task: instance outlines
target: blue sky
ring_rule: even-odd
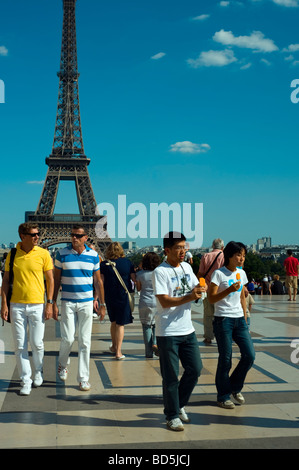
[[[291,102],[291,82],[299,77],[299,2],[295,0],[196,1],[192,0],[136,0],[124,1],[78,0],[76,9],[80,102],[85,154],[91,159],[89,171],[97,203],[111,203],[118,212],[118,195],[126,195],[127,206],[139,202],[149,212],[151,203],[184,204],[203,203],[203,246],[209,246],[214,238],[221,237],[227,242],[235,239],[251,245],[259,237],[271,235],[273,244],[298,243],[299,223],[297,215],[298,198],[299,104]],[[0,103],[1,141],[1,193],[0,242],[18,241],[17,227],[24,219],[25,210],[36,210],[47,169],[45,158],[51,153],[56,115],[62,24],[62,0],[2,1],[0,21],[0,79],[5,85],[5,103]],[[64,182],[60,187],[56,212],[77,212],[74,187]],[[139,246],[160,242],[156,239],[136,239]]]

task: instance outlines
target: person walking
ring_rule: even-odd
[[[164,238],[163,243],[164,251],[167,256],[167,260],[162,262],[153,272],[153,287],[157,300],[156,329],[157,341],[162,379],[164,409],[167,427],[174,431],[183,431],[184,427],[182,421],[188,423],[190,419],[185,409],[202,369],[202,363],[194,327],[191,320],[191,302],[200,298],[205,288],[200,286],[191,266],[184,261],[186,246],[186,239],[183,234],[176,232],[169,232]],[[178,377],[180,361],[185,371],[179,381]]]
[[[212,245],[212,251],[203,255],[201,259],[197,276],[199,278],[203,277],[205,280],[208,289],[210,283],[213,272],[223,266],[224,260],[223,251],[224,247],[224,243],[222,239],[218,238],[213,240]],[[203,342],[207,344],[211,344],[214,337],[213,329],[214,309],[214,305],[210,303],[208,297],[203,298],[204,320],[204,338]]]
[[[245,261],[246,247],[238,242],[230,241],[224,249],[224,266],[213,273],[208,293],[209,301],[215,305],[214,321],[213,325],[219,353],[216,375],[217,402],[220,407],[229,409],[233,409],[236,405],[230,400],[231,396],[240,404],[244,404],[245,400],[241,392],[247,373],[254,363],[255,353],[252,341],[246,321],[246,304],[244,287],[248,281],[245,271],[241,267]],[[231,375],[229,375],[232,364],[232,343],[233,341],[238,345],[241,353],[241,358]]]
[[[13,265],[13,286],[10,304],[10,312],[8,310],[7,297],[9,289],[9,276],[11,252],[7,255],[2,290],[1,316],[6,322],[10,313],[11,325],[15,348],[17,367],[21,383],[20,395],[29,396],[32,389],[32,382],[35,387],[41,386],[43,382],[44,334],[45,330],[45,320],[52,318],[53,310],[53,293],[54,289],[53,268],[53,263],[48,251],[38,246],[40,232],[37,224],[30,223],[22,223],[18,230],[21,241],[17,245]],[[31,346],[34,371],[33,380],[28,348],[28,337]],[[47,300],[45,306],[45,279]]]
[[[125,257],[123,249],[119,242],[112,242],[107,248],[105,254],[106,259],[101,264],[101,277],[103,282],[108,315],[111,323],[110,331],[112,343],[109,349],[115,356],[116,360],[122,360],[126,358],[122,351],[122,347],[124,336],[124,326],[133,322],[133,318],[127,293],[116,274],[113,268],[114,265],[126,286],[129,293],[134,292],[131,281],[136,282],[136,277],[134,267],[130,260]]]
[[[160,265],[161,261],[159,255],[153,252],[147,252],[142,259],[142,269],[136,273],[136,283],[137,291],[140,292],[139,305],[139,317],[142,324],[144,342],[145,346],[145,358],[153,358],[153,353],[158,356],[158,350],[155,331],[155,318],[157,306],[156,303],[156,298],[154,294],[152,280],[152,273],[155,268]]]
[[[75,339],[76,325],[78,325],[78,366],[77,379],[81,391],[89,391],[91,387],[89,381],[90,344],[93,319],[93,309],[95,308],[102,321],[104,319],[105,313],[104,293],[102,281],[100,276],[99,257],[97,253],[86,245],[88,237],[83,225],[77,224],[72,227],[71,239],[72,245],[59,250],[56,255],[54,278],[55,282],[54,297],[54,318],[58,321],[58,313],[57,298],[60,287],[62,287],[61,296],[61,318],[60,322],[61,338],[58,373],[61,380],[66,381],[68,373],[67,365],[69,361],[69,356]],[[97,300],[94,300],[93,293],[95,287]],[[101,302],[98,306],[98,298]]]
[[[296,301],[296,298],[298,286],[299,260],[293,256],[292,250],[287,250],[287,254],[288,256],[284,261],[284,267],[286,274],[286,286],[288,290],[289,297],[288,301]],[[292,300],[292,296],[293,294],[293,298]]]

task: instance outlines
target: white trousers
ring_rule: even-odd
[[[77,378],[78,382],[87,381],[89,380],[89,369],[90,353],[91,335],[93,319],[93,301],[83,302],[79,302],[61,301],[61,318],[60,322],[61,336],[61,341],[59,357],[59,362],[63,367],[67,367],[69,356],[75,339],[76,327],[78,325],[78,371]]]
[[[35,372],[42,372],[44,352],[44,343],[43,341],[45,328],[44,317],[44,304],[31,304],[11,303],[10,308],[11,324],[15,347],[15,351],[17,366],[22,385],[32,383],[31,377],[32,373],[28,351],[28,330],[29,332],[29,341],[31,346],[33,363]]]

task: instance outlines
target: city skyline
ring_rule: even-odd
[[[85,153],[91,160],[89,172],[97,204],[108,203],[117,210],[119,195],[126,195],[127,205],[139,204],[147,209],[153,204],[203,205],[203,246],[210,246],[214,238],[221,237],[226,242],[235,239],[249,245],[258,238],[256,234],[271,234],[273,245],[298,243],[299,222],[295,219],[297,201],[298,143],[299,106],[291,96],[295,80],[299,77],[299,39],[296,34],[299,15],[299,5],[297,0],[194,1],[188,0],[182,5],[178,0],[115,2],[111,6],[95,0],[78,0],[76,9],[80,104]],[[0,102],[1,138],[1,183],[2,193],[0,238],[2,242],[18,241],[17,228],[25,219],[25,211],[36,211],[47,169],[45,158],[51,153],[56,115],[62,24],[62,0],[41,3],[36,0],[26,3],[17,0],[3,5],[0,21],[0,83],[5,84],[5,102]],[[65,183],[59,189],[56,213],[78,212],[74,188]],[[161,237],[135,240],[139,246],[161,244]],[[135,216],[127,214],[127,223]]]
[[[284,251],[288,249],[299,250],[299,244],[291,244],[285,243],[277,245],[273,245],[271,241],[271,237],[260,237],[254,242],[247,244],[247,248],[251,251],[259,253],[260,252],[264,252],[268,247],[270,252],[279,250]],[[158,247],[163,248],[163,243],[154,245],[155,244],[144,245],[140,246],[133,240],[120,241],[125,250],[133,251],[140,251],[149,248],[149,249]],[[11,242],[7,244],[0,242],[0,251],[10,249],[16,246],[17,242]],[[209,245],[205,246],[191,248],[187,242],[188,249],[195,252],[202,249],[205,250],[212,250],[212,246]],[[65,243],[54,245],[53,244],[50,248],[58,249],[57,246],[65,245]],[[71,244],[71,238],[70,241]]]

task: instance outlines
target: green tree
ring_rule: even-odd
[[[246,272],[248,278],[261,279],[266,275],[264,274],[270,275],[273,279],[274,274],[278,274],[280,276],[284,276],[284,271],[282,263],[268,258],[262,258],[257,254],[249,252],[247,253],[244,265],[244,269]]]

